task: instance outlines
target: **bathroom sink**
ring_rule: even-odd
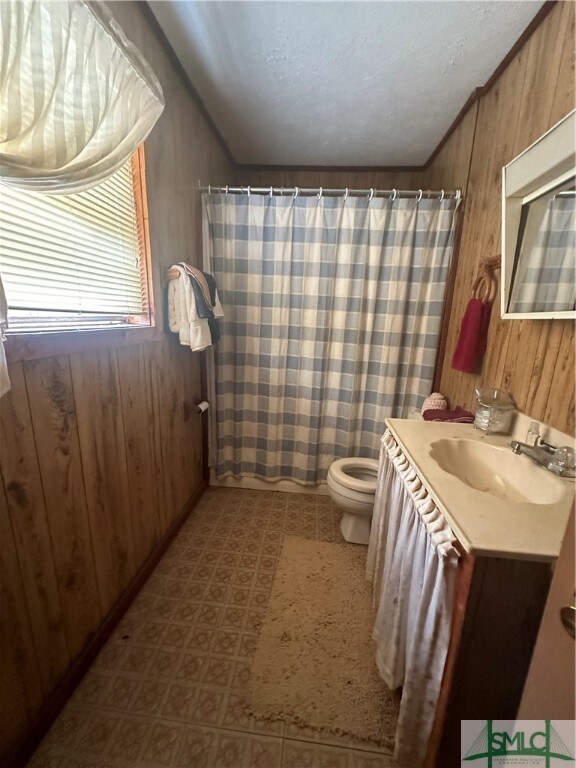
[[[558,503],[565,494],[564,482],[545,470],[538,467],[526,457],[515,455],[509,447],[495,446],[482,441],[456,438],[446,438],[431,442],[430,455],[443,471],[455,477],[473,489],[513,503],[548,505]]]

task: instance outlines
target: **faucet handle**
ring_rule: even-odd
[[[535,421],[531,422],[526,436],[525,443],[530,446],[538,446],[540,439],[540,426],[538,422]]]
[[[555,450],[551,463],[563,471],[573,471],[576,467],[576,452],[571,447],[563,446]]]
[[[536,443],[537,446],[542,448],[552,454],[556,453],[559,449],[556,447],[546,442],[539,437]]]

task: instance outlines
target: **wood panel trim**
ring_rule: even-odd
[[[33,718],[30,726],[13,749],[7,754],[5,768],[20,768],[27,763],[79,684],[103,646],[140,591],[145,582],[152,573],[168,547],[199,501],[206,489],[207,484],[203,482],[187,503],[183,510],[154,548],[140,569],[83,650],[69,668],[60,682],[53,690],[38,712]]]
[[[152,326],[132,326],[134,327],[113,328],[102,330],[94,330],[49,332],[22,334],[7,337],[4,343],[8,363],[26,360],[32,360],[72,354],[78,352],[85,352],[162,340],[164,333],[160,328]]]
[[[148,201],[146,179],[146,165],[144,144],[141,144],[133,155],[132,160],[132,170],[133,188],[140,253],[140,264],[141,282],[145,289],[146,305],[150,326],[156,326],[153,278],[153,266],[150,243]]]

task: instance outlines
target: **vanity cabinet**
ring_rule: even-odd
[[[455,576],[451,571],[452,623],[443,640],[446,654],[435,710],[429,711],[433,722],[424,768],[455,768],[460,765],[461,720],[515,720],[551,582],[553,565],[560,551],[574,497],[574,483],[535,465],[528,457],[514,455],[509,442],[522,439],[531,421],[525,414],[518,414],[511,435],[484,435],[470,425],[387,419],[390,438],[384,435],[382,447],[392,445],[391,456],[397,470],[412,481],[417,505],[424,490],[447,525],[450,540],[458,555]],[[429,631],[419,639],[422,687],[438,667],[430,666],[436,639]],[[571,445],[571,437],[547,428],[547,437],[553,445]],[[451,615],[433,606],[432,624]]]
[[[425,764],[426,768],[455,768],[460,765],[460,729],[462,719],[515,719],[522,693],[551,580],[552,570],[550,563],[497,557],[478,557],[463,551],[458,568],[451,637],[437,709]]]

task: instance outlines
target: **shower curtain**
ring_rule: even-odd
[[[516,270],[509,312],[570,311],[576,308],[576,212],[574,196],[564,196],[558,195],[550,200],[542,218],[533,247],[526,252],[522,251]]]
[[[272,481],[285,479],[312,486],[324,480],[332,460],[351,455],[377,458],[385,417],[408,417],[430,392],[457,204],[454,199],[300,196],[211,194],[203,196],[205,263],[215,275],[224,308],[221,339],[216,348],[216,476],[255,477]]]

